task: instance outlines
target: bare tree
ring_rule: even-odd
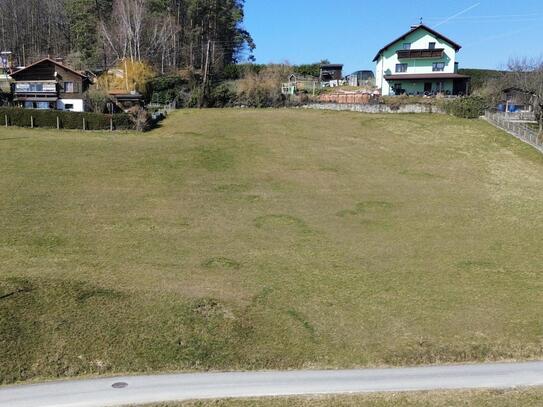
[[[509,71],[506,75],[506,80],[509,86],[512,86],[532,95],[532,103],[537,120],[539,123],[539,131],[543,134],[543,58],[518,58],[509,60],[508,67]]]
[[[67,57],[71,64],[80,68],[104,68],[114,65],[119,60],[124,58],[134,61],[146,61],[161,73],[176,72],[183,67],[194,73],[202,73],[207,65],[212,77],[223,70],[226,65],[236,62],[243,52],[254,49],[254,42],[243,26],[244,0],[0,0],[0,47],[2,51],[12,51],[15,65],[27,65],[46,56],[58,56]]]

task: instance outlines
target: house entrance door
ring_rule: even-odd
[[[430,82],[425,82],[424,85],[424,92],[426,93],[428,93],[426,92],[431,93],[432,89],[432,83]]]

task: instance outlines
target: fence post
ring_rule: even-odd
[[[111,114],[110,119],[110,131],[113,132],[113,117]]]
[[[34,120],[32,115],[30,116],[31,122],[31,128],[34,128]]]
[[[83,118],[83,131],[87,130],[86,129],[86,125],[85,118]]]
[[[5,116],[5,126],[7,129],[8,125],[8,118],[7,114],[3,115]]]
[[[60,120],[58,114],[56,118],[57,126],[57,130],[61,129],[60,128]]]

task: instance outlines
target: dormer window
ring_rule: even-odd
[[[430,42],[429,44],[429,48],[430,50],[434,50],[436,47],[436,42]]]
[[[402,49],[405,50],[410,50],[411,48],[411,43],[403,43]]]

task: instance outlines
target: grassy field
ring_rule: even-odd
[[[543,388],[530,389],[509,390],[497,391],[466,391],[432,392],[355,395],[332,397],[284,398],[198,401],[181,403],[170,403],[151,405],[146,407],[386,407],[390,406],[399,407],[465,407],[469,406],[484,407],[511,407],[515,406],[530,407],[538,407],[543,405]]]
[[[543,357],[543,210],[543,155],[484,122],[434,115],[374,116],[351,113],[291,110],[206,110],[175,112],[158,130],[145,134],[86,133],[0,128],[0,383],[84,375],[158,371],[311,368],[408,365],[536,358]]]

